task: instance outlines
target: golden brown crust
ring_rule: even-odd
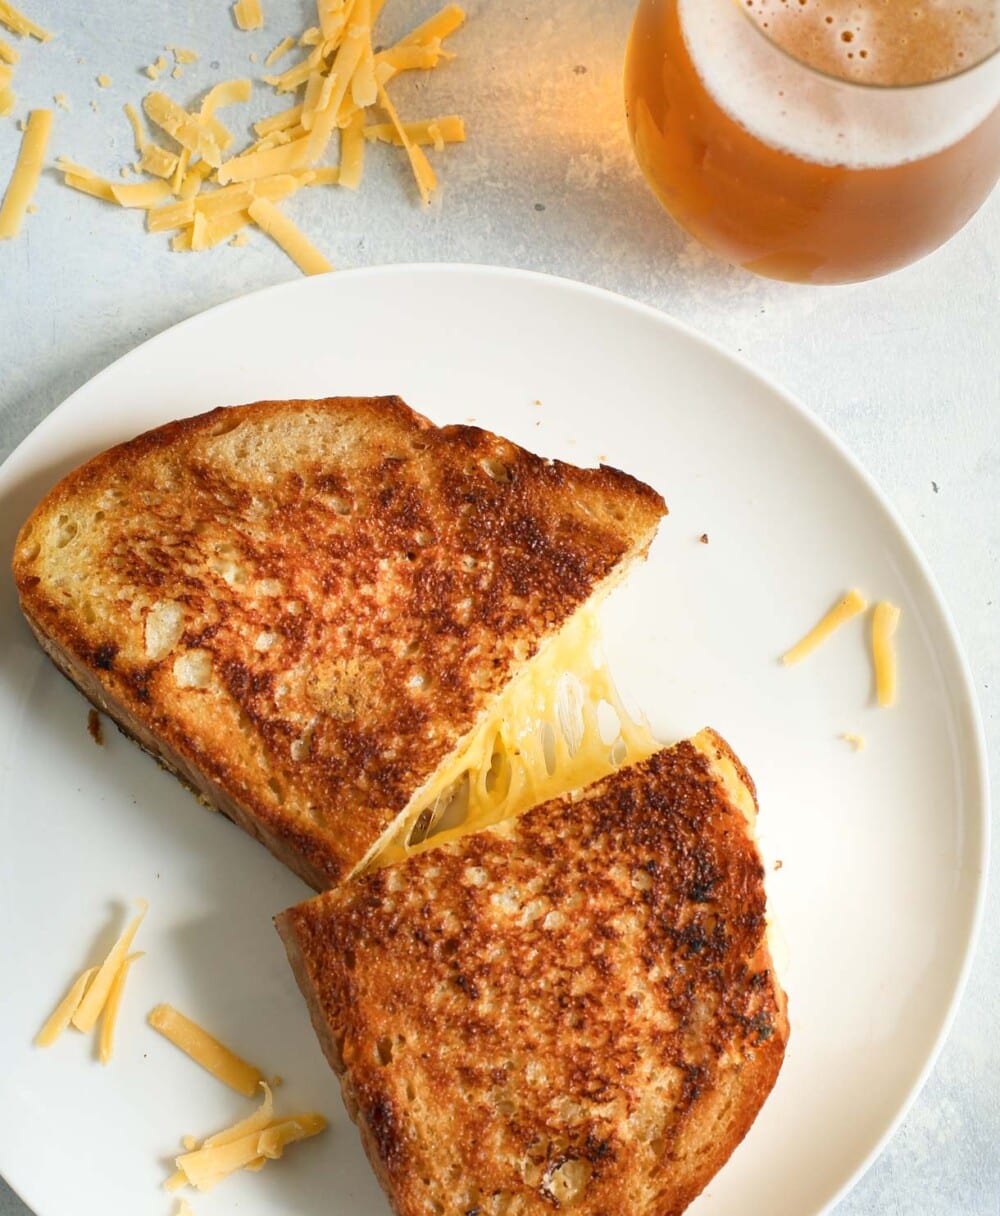
[[[611,468],[583,469],[539,458],[490,433],[469,427],[435,427],[396,398],[261,402],[174,422],[101,454],[58,484],[29,518],[16,544],[13,566],[23,611],[69,677],[99,693],[119,723],[197,785],[319,889],[338,881],[366,852],[525,660],[599,587],[646,550],[665,507],[654,490]]]
[[[328,1057],[337,1072],[369,1156],[399,1216],[548,1213],[562,1205],[588,1216],[668,1216],[684,1211],[742,1139],[776,1080],[789,1034],[784,995],[773,973],[766,938],[764,876],[746,809],[732,800],[716,761],[735,758],[720,737],[706,732],[593,786],[580,797],[554,800],[516,819],[370,874],[284,913],[277,922]]]

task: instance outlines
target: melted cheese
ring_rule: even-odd
[[[393,862],[431,842],[436,845],[449,838],[505,820],[550,799],[588,785],[614,772],[623,762],[635,763],[653,754],[660,746],[644,723],[634,721],[620,699],[601,651],[598,609],[589,604],[576,613],[553,640],[508,685],[465,746],[446,761],[410,803],[400,827],[379,841],[359,868]]]
[[[0,240],[17,236],[27,209],[32,200],[42,169],[52,123],[52,112],[47,110],[36,110],[31,112],[22,139],[17,161],[0,209]]]
[[[128,970],[135,961],[142,956],[142,951],[128,956],[123,960],[114,977],[103,1008],[98,1046],[99,1061],[103,1065],[108,1065],[112,1055],[114,1032],[117,1022],[121,999]]]
[[[148,908],[148,904],[143,899],[140,903],[141,911],[129,924],[115,943],[94,977],[71,1021],[76,1028],[85,1032],[90,1031],[96,1023],[106,1003],[112,986],[129,952],[132,942]]]
[[[865,610],[867,606],[867,602],[862,594],[854,588],[846,595],[797,643],[782,656],[782,663],[786,665],[795,664],[810,654],[838,628],[844,623]]]
[[[198,1025],[169,1005],[161,1004],[154,1008],[148,1016],[149,1024],[193,1060],[223,1083],[247,1097],[255,1097],[264,1078],[260,1070],[237,1055]]]
[[[880,707],[890,707],[895,703],[897,686],[897,667],[895,650],[892,639],[897,627],[900,616],[900,609],[891,603],[883,601],[877,604],[874,611],[872,625],[872,650],[875,673],[877,700]]]
[[[37,1046],[48,1048],[55,1042],[69,1025],[76,1012],[90,982],[97,972],[97,967],[91,967],[83,972],[76,978],[68,991],[36,1036],[34,1041]]]
[[[40,26],[20,12],[7,0],[0,0],[0,23],[16,34],[23,36],[30,36],[40,41],[47,41],[52,37],[51,33]]]
[[[266,199],[257,199],[248,208],[250,216],[257,225],[280,246],[306,274],[317,274],[329,272],[334,268],[327,260],[305,237],[285,215]]]
[[[258,29],[263,27],[264,21],[260,0],[236,0],[232,8],[234,18],[238,27],[242,30],[246,31]]]

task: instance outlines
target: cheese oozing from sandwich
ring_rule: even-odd
[[[632,717],[619,696],[602,650],[599,613],[596,605],[588,604],[575,614],[541,652],[517,674],[466,743],[440,766],[427,784],[414,796],[398,827],[375,845],[358,870],[386,865],[420,849],[512,817],[561,794],[586,787],[627,763],[634,764],[652,755],[660,746],[645,722]]]

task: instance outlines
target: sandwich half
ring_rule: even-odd
[[[676,1216],[697,1196],[742,1140],[776,1081],[788,1036],[786,1004],[767,946],[763,869],[754,838],[756,803],[752,781],[723,739],[708,730],[605,778],[578,794],[566,794],[489,828],[421,850],[285,912],[276,921],[326,1055],[341,1081],[345,1102],[396,1216],[539,1216],[564,1207],[589,1216]]]
[[[161,427],[101,454],[60,482],[37,507],[18,536],[12,565],[24,615],[46,653],[94,704],[215,807],[239,824],[318,890],[330,887],[383,855],[396,856],[463,821],[481,826],[652,751],[652,739],[624,719],[611,743],[600,735],[592,698],[616,701],[594,646],[597,603],[648,547],[666,507],[656,491],[613,468],[583,469],[538,457],[495,435],[467,426],[436,427],[395,398],[334,398],[315,401],[274,401],[223,409]]]

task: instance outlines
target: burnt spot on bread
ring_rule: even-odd
[[[120,647],[112,642],[102,642],[93,649],[91,662],[98,670],[105,671],[111,670]]]

